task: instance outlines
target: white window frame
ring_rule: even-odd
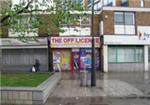
[[[114,29],[115,34],[124,34],[131,35],[135,35],[135,16],[134,12],[114,12],[114,14],[122,14],[123,16],[123,22],[121,24],[117,24],[116,21],[114,21],[114,27],[115,31]],[[133,20],[132,24],[128,24],[124,23],[126,22],[125,18],[125,14],[127,14],[128,13],[132,13],[132,19],[133,17],[132,21]],[[115,20],[115,16],[114,19]]]

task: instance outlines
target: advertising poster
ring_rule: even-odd
[[[80,52],[80,70],[85,70],[86,69],[85,64],[86,51],[85,49],[81,49]]]
[[[100,64],[100,60],[99,55],[100,57],[99,52],[97,48],[95,51],[95,66],[98,71],[100,65],[98,64]]]
[[[61,69],[64,70],[70,70],[70,57],[71,59],[70,51],[66,51],[64,50],[62,51],[61,52]]]
[[[74,57],[73,55],[74,59],[73,57],[74,63],[74,70],[79,70],[79,53],[75,52],[74,53]]]
[[[60,59],[61,55],[60,51],[53,51],[53,70],[56,71],[61,71],[60,65],[61,57]]]
[[[91,54],[87,53],[85,58],[85,62],[86,70],[91,70],[92,68],[92,63]]]
[[[92,63],[91,54],[91,50],[89,49],[81,49],[80,52],[80,70],[91,70],[92,68]]]

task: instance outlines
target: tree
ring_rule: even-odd
[[[35,30],[43,25],[44,27],[42,28],[48,28],[44,30],[46,31],[48,35],[51,35],[52,31],[52,29],[57,29],[58,32],[62,32],[64,31],[60,29],[60,25],[63,23],[67,24],[76,22],[78,18],[74,18],[72,14],[73,11],[83,11],[81,4],[73,2],[75,1],[73,0],[19,0],[21,1],[15,0],[2,0],[1,3],[2,4],[1,7],[0,12],[1,16],[0,21],[0,28],[5,27],[6,27],[13,30],[13,32],[21,33],[18,35],[19,39],[25,41],[28,39],[31,39],[26,36],[26,33],[32,32],[36,34],[37,30]],[[44,22],[45,17],[42,15],[45,14],[48,16],[48,21],[50,22]],[[36,36],[31,37],[35,39]],[[2,33],[1,33],[2,35],[4,34]],[[20,23],[21,21],[21,25]]]

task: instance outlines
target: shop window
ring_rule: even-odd
[[[108,61],[114,63],[112,62],[116,62],[117,55],[116,54],[116,50],[117,52],[116,48],[112,48],[114,47],[108,49]]]
[[[114,19],[115,23],[114,22],[115,26],[114,24],[115,29],[115,34],[135,34],[135,20],[134,13],[132,12],[116,12],[114,13],[114,17],[115,21]]]
[[[121,49],[117,49],[117,62],[134,62],[134,49],[124,48],[126,49],[123,48],[119,48]]]
[[[142,63],[143,61],[143,54],[144,52],[142,47],[139,48],[135,47],[109,47],[108,52],[108,59],[109,63]]]
[[[126,7],[129,6],[129,4],[128,0],[121,0],[121,6],[122,6]]]

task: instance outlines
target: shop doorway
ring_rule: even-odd
[[[72,49],[71,57],[72,55],[71,60],[71,71],[72,75],[74,72],[79,73],[80,68],[79,61],[80,63],[80,58],[79,49]]]

